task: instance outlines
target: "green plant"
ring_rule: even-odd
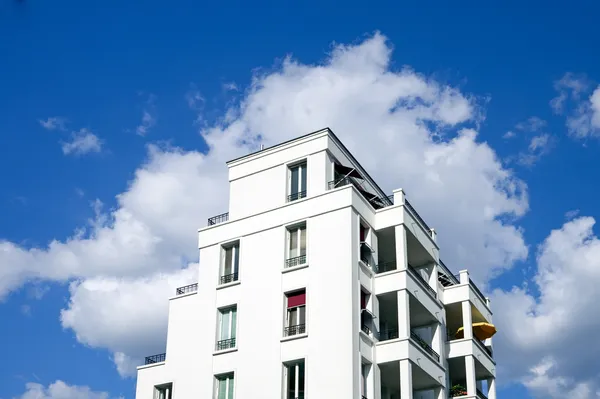
[[[465,387],[459,384],[456,384],[450,388],[450,396],[453,397],[467,395],[467,391]]]

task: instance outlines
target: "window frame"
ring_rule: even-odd
[[[220,381],[225,381],[225,399],[234,399],[236,391],[235,376],[235,372],[233,371],[214,375],[214,392],[213,399],[219,399],[220,389]],[[229,392],[231,386],[232,388],[232,393]]]
[[[237,343],[238,319],[237,315],[238,311],[238,307],[236,303],[228,306],[221,307],[217,309],[217,318],[216,341],[216,351],[220,351],[233,349],[237,348]],[[228,325],[228,329],[227,336],[223,337],[223,330],[224,318],[227,314],[229,318]],[[219,343],[227,340],[234,340],[231,346],[219,349]],[[234,316],[234,311],[235,313],[235,319]]]
[[[302,393],[302,397],[305,397],[307,383],[306,378],[306,358],[285,362],[283,364],[283,382],[282,386],[283,394],[283,399],[298,398]],[[294,389],[291,397],[290,395],[289,384],[289,375],[291,367],[293,367],[295,372],[294,385]],[[302,364],[303,375],[302,377],[303,383],[301,388],[300,379],[301,381],[300,372],[300,368]]]
[[[307,334],[307,291],[305,287],[287,292],[284,295],[285,312],[284,317],[284,338],[291,337]],[[291,307],[289,307],[289,297],[296,294],[301,294],[304,293],[305,299],[303,304]],[[297,327],[299,331],[302,324],[304,327],[302,332],[297,332],[294,334],[289,334],[293,327]],[[288,332],[286,334],[285,332],[287,328]],[[295,319],[293,323],[291,319]]]
[[[308,187],[308,162],[307,158],[306,158],[287,164],[287,185],[286,194],[287,202],[292,202],[307,197]],[[293,187],[293,170],[299,168],[298,175],[298,180],[297,187]],[[304,182],[303,179],[303,175],[304,177]]]
[[[165,383],[157,385],[154,386],[153,394],[153,398],[156,399],[172,399],[173,395],[172,393],[173,391],[173,384],[174,383],[170,382],[169,383]],[[168,389],[168,394],[161,398],[160,394],[166,392],[160,390],[165,390]]]
[[[239,281],[240,263],[240,240],[235,240],[225,243],[221,244],[221,252],[219,272],[219,285],[231,283]],[[231,273],[226,274],[227,260],[227,254],[230,249],[232,251],[231,260],[232,261],[231,268]],[[228,281],[223,282],[224,277],[232,276],[232,278]]]
[[[285,231],[286,236],[285,245],[285,267],[287,268],[305,265],[307,263],[308,241],[308,230],[306,221],[301,221],[303,222],[296,223],[286,226]],[[292,238],[294,233],[297,233],[297,239],[296,248],[292,248]],[[304,254],[302,254],[302,240],[304,237]],[[295,257],[291,255],[293,251],[296,251]],[[297,258],[297,262],[290,261]]]

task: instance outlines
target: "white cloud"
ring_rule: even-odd
[[[537,272],[533,280],[538,295],[518,286],[507,292],[496,290],[493,295],[494,321],[501,327],[496,341],[499,367],[505,378],[519,379],[532,389],[545,392],[538,397],[562,398],[567,397],[593,398],[600,387],[600,346],[596,344],[593,332],[600,329],[600,319],[595,309],[600,299],[600,240],[593,233],[594,218],[580,217],[564,224],[560,229],[554,230],[539,247],[537,257]]]
[[[65,118],[61,117],[50,117],[45,120],[39,120],[40,125],[44,128],[48,130],[58,130],[65,131],[66,129],[65,124],[66,126],[67,121]]]
[[[586,77],[582,75],[578,75],[570,72],[567,72],[561,79],[554,82],[554,87],[558,94],[557,96],[550,101],[550,105],[554,112],[561,115],[564,111],[565,103],[569,98],[576,101],[580,100],[580,95],[588,89],[589,83]]]
[[[455,270],[469,267],[475,280],[482,281],[528,256],[521,231],[513,221],[529,209],[525,184],[504,168],[493,150],[466,124],[475,125],[481,118],[476,99],[408,69],[394,70],[390,68],[391,48],[383,36],[377,34],[357,45],[336,47],[325,61],[318,65],[305,65],[288,58],[274,71],[254,77],[244,97],[223,112],[223,119],[200,131],[210,150],[205,154],[173,148],[149,147],[149,160],[138,169],[126,190],[118,195],[115,209],[98,212],[88,225],[78,230],[69,239],[52,241],[47,247],[27,249],[11,242],[0,242],[0,296],[33,279],[64,281],[78,279],[71,287],[71,300],[61,315],[62,325],[74,331],[79,341],[87,345],[109,349],[120,372],[127,375],[136,359],[164,350],[167,298],[176,284],[186,284],[191,272],[180,270],[197,259],[196,229],[204,225],[206,218],[227,211],[228,182],[225,161],[257,149],[260,143],[269,146],[329,125],[386,191],[402,187],[423,217],[438,231],[446,263]],[[145,309],[155,309],[153,320],[138,319],[137,314],[145,314]],[[128,304],[124,309],[121,297],[128,297]],[[128,322],[129,317],[141,326]]]
[[[507,131],[502,137],[505,139],[510,139],[516,137],[516,133],[513,131]]]
[[[143,357],[164,351],[167,329],[166,323],[169,305],[166,298],[174,295],[176,288],[197,280],[197,262],[184,269],[166,273],[159,273],[135,279],[125,278],[98,277],[72,283],[70,287],[71,298],[67,308],[61,312],[61,320],[63,327],[72,329],[76,334],[78,341],[91,347],[108,349],[114,353],[113,359],[120,374],[134,376],[136,366],[143,364]]]
[[[574,209],[576,210],[571,210],[565,213],[565,219],[569,220],[573,219],[579,215],[580,211],[579,209]]]
[[[546,121],[536,116],[530,116],[527,120],[520,122],[515,125],[515,129],[523,133],[523,139],[527,138],[527,147],[516,154],[510,156],[505,160],[508,162],[516,161],[519,165],[530,167],[537,163],[544,155],[548,154],[554,145],[556,140],[554,136],[544,131],[547,125]],[[515,139],[517,135],[514,130],[504,134],[503,139]]]
[[[155,106],[156,96],[152,94],[149,94],[145,103],[142,115],[142,119],[140,124],[136,128],[136,133],[141,136],[145,136],[156,124]]]
[[[520,153],[518,158],[518,162],[522,165],[531,166],[538,162],[540,158],[550,152],[551,149],[554,144],[554,139],[549,133],[543,133],[536,136],[532,137],[529,143],[527,150]]]
[[[532,116],[525,121],[518,123],[515,127],[520,130],[528,132],[537,132],[546,127],[547,123],[546,121],[536,116]]]
[[[38,383],[26,383],[26,392],[14,399],[109,399],[110,397],[108,393],[104,392],[95,392],[86,386],[81,386],[69,385],[59,379],[46,387]]]
[[[72,132],[70,140],[62,143],[62,150],[65,155],[74,155],[79,156],[94,152],[99,152],[102,150],[103,142],[100,138],[88,129],[83,128],[76,132]]]

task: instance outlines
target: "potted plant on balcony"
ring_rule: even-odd
[[[465,387],[459,384],[456,384],[450,388],[450,397],[455,397],[467,395],[467,391]]]

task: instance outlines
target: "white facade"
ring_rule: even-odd
[[[429,228],[405,199],[403,191],[398,190],[388,199],[332,132],[325,129],[229,162],[230,197],[228,214],[209,219],[209,226],[199,230],[200,267],[198,284],[180,288],[171,300],[166,354],[146,358],[146,365],[138,367],[137,399],[233,398],[238,399],[344,399],[448,398],[450,387],[460,383],[468,391],[462,398],[495,397],[495,363],[491,355],[491,338],[482,343],[473,337],[472,328],[465,329],[465,339],[447,339],[447,332],[478,322],[492,323],[489,302],[470,281],[467,271],[461,271],[458,279],[452,276],[440,260],[434,231]]]

